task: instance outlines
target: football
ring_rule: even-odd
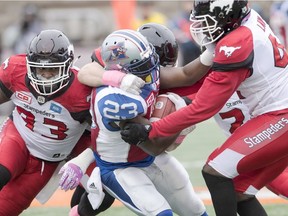
[[[156,102],[154,108],[154,110],[152,114],[151,119],[152,121],[155,120],[161,119],[173,112],[176,111],[175,105],[174,104],[165,94],[161,94],[156,98]]]

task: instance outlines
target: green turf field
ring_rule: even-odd
[[[215,123],[213,119],[212,119],[198,125],[194,132],[186,138],[185,142],[176,150],[172,154],[179,159],[180,163],[181,161],[188,171],[194,187],[205,186],[204,182],[202,178],[200,170],[204,163],[209,153],[225,139],[223,134],[218,128]],[[60,208],[34,207],[25,211],[21,216],[61,216],[68,215],[69,210],[67,206],[67,208]],[[269,216],[288,216],[288,202],[284,204],[265,205]],[[124,207],[112,207],[100,215],[105,216],[132,216],[136,214],[134,214]],[[213,209],[211,205],[207,205],[207,209],[210,216],[214,216],[215,214]]]
[[[63,216],[67,215],[68,216],[68,212],[69,212],[68,208],[40,208],[36,207],[38,208],[32,208],[21,214],[21,216]],[[288,207],[287,204],[279,204],[275,205],[265,205],[265,209],[267,210],[268,216],[287,216]],[[111,208],[106,211],[98,215],[103,216],[136,216],[132,212],[128,210],[124,207],[111,207]],[[215,216],[214,210],[213,210],[212,206],[207,206],[207,211],[209,215],[210,216]]]

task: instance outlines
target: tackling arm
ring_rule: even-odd
[[[80,69],[78,74],[78,78],[80,82],[91,87],[94,87],[104,85],[102,81],[102,78],[105,71],[101,65],[96,62],[92,62],[85,65]]]
[[[182,67],[163,67],[162,66],[160,75],[161,85],[161,89],[163,89],[179,87],[192,85],[202,78],[208,71],[212,62],[213,57],[213,53],[209,52],[210,51],[205,51],[205,52],[201,54],[201,56],[193,61]]]
[[[79,81],[83,84],[87,85],[91,87],[98,87],[104,85],[109,85],[114,87],[118,87],[123,90],[130,93],[137,95],[139,95],[141,91],[141,87],[143,87],[145,83],[141,78],[136,76],[132,74],[127,74],[120,71],[114,70],[105,70],[101,65],[96,62],[92,62],[85,65],[79,70],[78,77]]]

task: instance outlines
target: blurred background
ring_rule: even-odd
[[[127,0],[85,1],[52,0],[48,1],[4,1],[0,0],[0,60],[2,62],[12,54],[25,53],[31,39],[39,32],[44,29],[57,29],[63,31],[68,37],[74,45],[76,56],[82,56],[75,64],[80,67],[91,61],[90,57],[94,49],[101,45],[104,38],[114,30],[122,28],[136,29],[145,22],[154,22],[166,25],[173,31],[178,41],[180,47],[179,52],[179,66],[183,65],[198,57],[200,53],[200,49],[194,42],[190,34],[189,29],[190,23],[189,18],[192,6],[192,1],[149,1]],[[199,175],[201,167],[206,157],[210,151],[212,145],[216,146],[223,141],[224,137],[215,124],[214,119],[211,119],[200,124],[196,132],[193,132],[193,144],[199,143],[196,151],[192,145],[184,145],[173,153],[184,164],[190,175],[194,186],[199,187],[204,185],[202,177]],[[263,16],[267,23],[271,26],[281,42],[287,47],[288,11],[288,0],[284,1],[264,1],[250,0],[250,6]],[[41,206],[38,208],[29,208],[22,216],[39,215],[48,216],[53,215],[67,215],[69,209],[67,203],[65,208],[58,210],[58,214],[54,210],[49,214],[52,207],[46,209]],[[281,199],[282,209],[280,205],[269,205],[265,207],[270,209],[269,216],[283,215],[287,215],[287,202],[283,204]],[[0,125],[6,115],[10,114],[13,108],[12,104],[8,102],[0,106]],[[122,214],[120,208],[112,209],[102,215],[128,215],[129,211],[124,209]],[[207,139],[207,130],[211,135],[211,139]],[[210,212],[213,212],[212,206],[208,206]],[[65,201],[69,203],[69,196]],[[64,199],[61,195],[59,199]],[[186,142],[190,142],[187,138]],[[213,130],[209,129],[211,126]],[[49,212],[45,214],[42,212]]]
[[[123,1],[119,0],[93,1],[69,1],[65,0],[53,1],[39,1],[0,1],[0,16],[1,56],[1,62],[12,54],[17,53],[25,52],[30,40],[42,29],[54,28],[63,31],[70,39],[74,44],[76,51],[79,47],[79,55],[84,54],[77,64],[81,65],[88,60],[90,61],[90,54],[94,48],[101,44],[102,40],[113,30],[121,28],[130,28],[135,29],[145,22],[156,22],[167,25],[173,30],[180,44],[181,51],[185,50],[185,44],[188,44],[192,39],[189,33],[189,17],[192,5],[192,1],[145,1],[129,0]],[[268,24],[272,15],[271,10],[277,4],[284,1],[255,1],[250,1],[250,5],[264,16]],[[88,55],[81,50],[86,47],[89,51]],[[194,52],[198,49],[193,48]],[[196,57],[198,53],[192,56]],[[185,62],[190,59],[185,59]]]

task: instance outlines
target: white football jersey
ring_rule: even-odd
[[[15,108],[12,114],[13,121],[19,133],[25,142],[30,153],[34,156],[41,159],[49,161],[59,161],[63,160],[69,155],[79,139],[88,125],[85,120],[89,117],[90,99],[91,88],[83,85],[77,80],[77,69],[71,69],[71,80],[67,87],[51,97],[44,97],[36,93],[29,83],[29,79],[27,78],[26,55],[18,55],[10,58],[3,63],[0,72],[0,86],[3,92],[13,101]]]
[[[218,113],[214,115],[214,118],[219,127],[220,127],[226,136],[228,137],[240,126],[250,119],[250,116],[249,111],[246,105],[244,105],[240,98],[238,96],[236,92],[229,98],[229,99]]]
[[[60,103],[52,100],[40,106],[36,98],[29,92],[17,91],[12,96],[12,100],[16,106],[13,112],[13,121],[19,133],[26,143],[27,147],[33,156],[49,161],[57,161],[65,159],[70,153],[85,130],[88,124],[86,123],[81,123],[72,118],[72,117],[68,109]],[[24,96],[27,100],[23,101]]]
[[[288,56],[284,47],[273,33],[267,23],[252,9],[251,12],[243,21],[241,26],[230,33],[217,43],[213,68],[216,64],[218,71],[226,71],[235,70],[239,68],[248,67],[251,71],[251,75],[243,81],[237,90],[238,94],[242,100],[247,106],[252,117],[255,116],[272,111],[280,110],[288,108],[288,99],[287,95],[288,89]]]
[[[91,129],[92,133],[92,141],[96,146],[96,151],[100,159],[106,162],[113,163],[127,163],[127,165],[131,162],[133,163],[141,161],[151,157],[141,149],[134,145],[130,145],[121,139],[119,122],[128,119],[132,119],[139,115],[150,118],[158,91],[158,86],[152,84],[146,85],[142,89],[141,95],[134,95],[126,92],[118,88],[112,87],[101,87],[94,90],[92,94],[92,108],[91,112],[92,116],[92,125]],[[94,130],[99,130],[99,133],[94,137]],[[97,163],[101,168],[102,162],[97,160]]]

